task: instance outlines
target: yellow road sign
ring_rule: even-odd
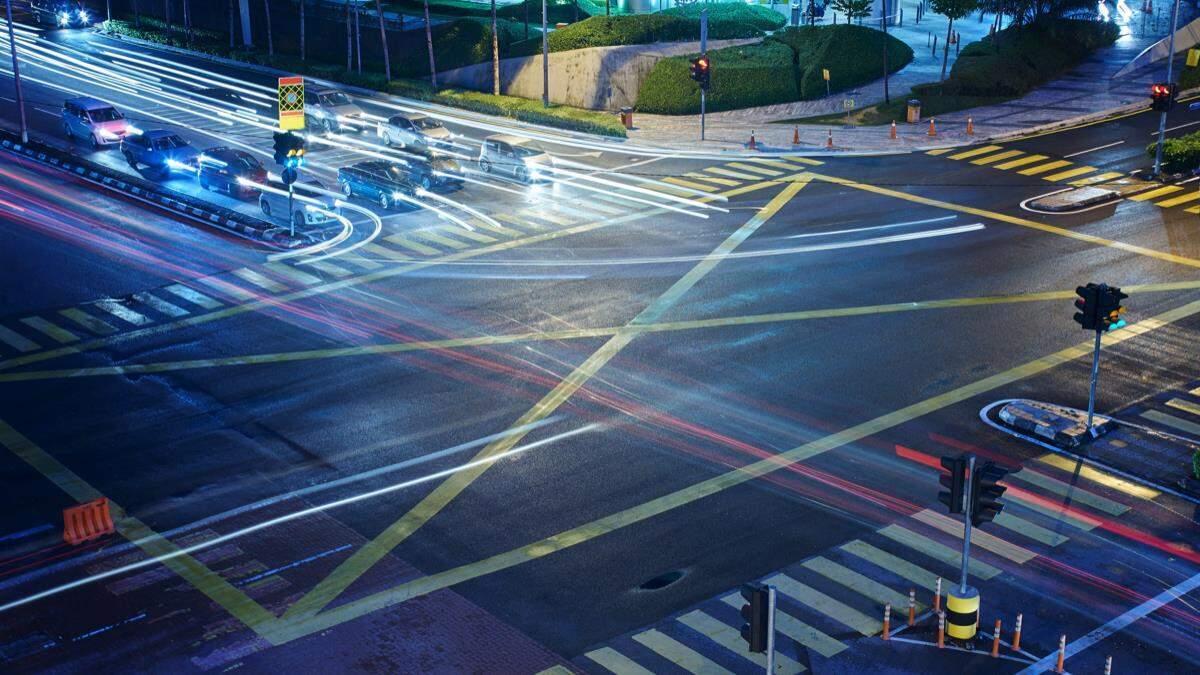
[[[1200,49],[1189,49],[1187,53],[1186,65],[1189,67],[1194,67],[1200,64]]]
[[[305,128],[304,105],[304,85],[302,77],[280,77],[278,81],[278,118],[280,128],[284,130],[301,130]]]
[[[822,73],[824,81],[830,81],[830,73],[829,69],[822,69]]]

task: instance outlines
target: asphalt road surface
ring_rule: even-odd
[[[1105,337],[1098,410],[1115,415],[1169,391],[1200,402],[1196,336],[1200,328],[1200,190],[1186,178],[1080,214],[1032,214],[1021,203],[1079,181],[1141,169],[1157,117],[1146,113],[1010,143],[881,157],[719,157],[645,150],[437,110],[470,153],[491,132],[528,134],[559,161],[554,181],[533,187],[477,174],[463,189],[393,213],[359,203],[353,235],[333,249],[292,257],[146,209],[7,154],[0,166],[0,214],[4,238],[0,304],[0,660],[8,672],[277,670],[391,672],[760,672],[761,657],[747,653],[738,635],[738,585],[763,579],[780,589],[779,672],[1035,672],[1052,667],[1061,634],[1069,639],[1067,670],[1097,673],[1111,654],[1116,672],[1191,672],[1199,666],[1197,504],[1171,490],[1113,476],[1003,435],[979,421],[981,407],[1014,396],[1086,407],[1090,340],[1071,320],[1075,286],[1093,280],[1124,287],[1130,327]],[[197,106],[193,89],[210,81],[270,88],[274,76],[73,32],[26,35],[32,134],[63,147],[56,107],[77,88],[118,104],[138,124],[165,124],[198,145],[223,142],[269,154],[269,130]],[[1004,515],[977,534],[969,581],[983,594],[978,650],[933,648],[927,611],[936,585],[956,583],[961,529],[938,502],[937,457],[967,450],[1012,467]],[[106,496],[118,532],[74,546],[62,541],[63,508]],[[326,181],[338,167],[385,151],[370,138],[332,138],[310,165]],[[879,638],[886,602],[894,629],[906,623],[908,590],[915,589],[920,623],[887,643]],[[180,176],[170,187],[253,212]],[[1200,121],[1183,106],[1169,117],[1174,136]],[[1003,658],[988,657],[993,620],[1003,620]],[[0,84],[4,125],[15,125],[10,79]],[[417,104],[382,98],[363,103],[374,114]],[[79,154],[122,169],[117,153],[76,148]],[[1012,621],[1024,617],[1020,650],[1011,649]]]

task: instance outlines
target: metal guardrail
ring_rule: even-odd
[[[312,242],[303,238],[289,236],[287,229],[248,215],[178,193],[161,185],[102,166],[33,140],[28,143],[22,143],[18,134],[0,129],[0,149],[61,171],[98,186],[206,225],[215,227],[238,235],[267,243],[278,248],[291,249]]]

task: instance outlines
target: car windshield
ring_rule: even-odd
[[[231,163],[234,169],[247,169],[251,170],[260,168],[261,165],[256,158],[242,151],[236,151]]]
[[[441,128],[443,125],[437,120],[430,118],[419,118],[412,121],[418,128],[425,129],[434,129]]]
[[[514,145],[512,146],[514,155],[521,158],[527,158],[539,156],[545,154],[541,150],[531,147]]]
[[[153,141],[152,145],[155,150],[167,150],[187,147],[187,143],[181,138],[174,135],[157,138]]]
[[[120,120],[124,117],[114,108],[104,108],[102,109],[96,109],[88,111],[88,115],[93,122],[106,122]]]
[[[384,170],[389,179],[396,180],[403,180],[405,176],[405,172],[398,166],[393,165]]]
[[[319,101],[321,105],[330,106],[340,106],[347,105],[351,103],[350,99],[342,92],[333,92],[319,95]]]

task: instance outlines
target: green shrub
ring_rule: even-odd
[[[550,33],[548,46],[554,52],[593,47],[640,44],[698,39],[699,23],[683,18],[650,14],[652,15],[595,16]]]
[[[663,10],[659,15],[676,16],[699,20],[702,9],[708,11],[710,38],[717,39],[713,32],[718,25],[729,23],[747,24],[761,31],[772,31],[783,27],[787,22],[784,15],[768,7],[744,4],[739,2],[729,2],[725,3],[697,3]]]
[[[828,90],[832,92],[846,90],[882,77],[884,40],[888,46],[888,72],[894,72],[906,66],[913,59],[913,51],[908,45],[879,31],[861,26],[843,25],[823,27],[822,39],[812,52],[797,52],[798,58],[799,82],[798,90],[803,100],[819,99],[827,94],[822,70],[828,68],[831,76]],[[804,61],[799,60],[800,53],[806,56]]]
[[[1171,172],[1185,172],[1200,168],[1200,132],[1179,137],[1166,139],[1163,146],[1163,166]],[[1156,143],[1150,143],[1147,147],[1147,154],[1152,158],[1156,152]]]

